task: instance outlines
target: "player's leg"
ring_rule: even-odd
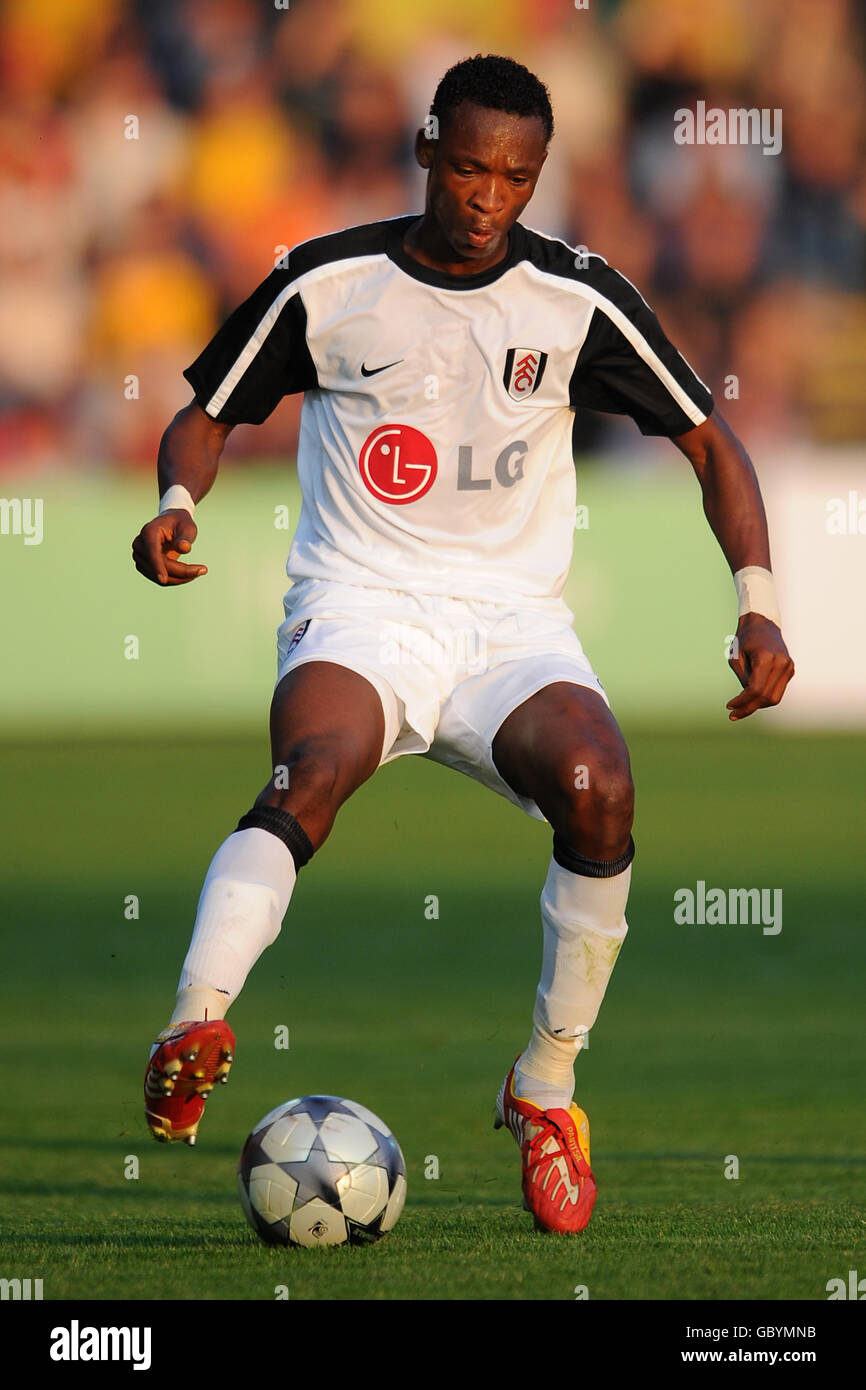
[[[270,718],[273,775],[217,853],[205,878],[192,941],[183,969],[174,1020],[184,1018],[224,1015],[262,951],[276,939],[300,869],[326,840],[340,806],[378,767],[382,753],[385,715],[376,689],[359,673],[327,661],[311,661],[288,671],[274,693]]]
[[[554,848],[542,894],[543,963],[529,1044],[507,1076],[497,1099],[496,1124],[507,1124],[522,1149],[524,1203],[541,1229],[578,1233],[590,1220],[597,1190],[590,1164],[589,1120],[573,1101],[575,1057],[596,1017],[627,928],[624,915],[634,850],[631,836],[633,793],[626,745],[604,699],[586,686],[556,681],[529,698],[504,720],[491,746],[494,765],[513,790],[540,809],[554,829]]]
[[[204,1102],[215,1080],[226,1080],[234,1049],[233,1033],[221,1021],[260,955],[277,937],[300,869],[327,838],[340,806],[378,767],[383,751],[385,717],[380,692],[360,674],[330,661],[309,661],[290,669],[275,690],[270,717],[273,774],[251,808],[216,852],[204,882],[190,946],[182,968],[175,1008],[168,1028],[157,1038],[145,1078],[146,1111],[152,1132],[161,1140],[183,1139],[193,1144]]]
[[[536,998],[531,1039],[514,1076],[516,1093],[545,1106],[568,1106],[574,1091],[573,1063],[587,1033],[594,1023],[627,929],[625,914],[634,848],[631,836],[634,799],[628,753],[622,734],[604,699],[594,689],[557,681],[533,695],[506,718],[493,741],[493,760],[502,777],[518,794],[533,800],[553,827],[553,852],[541,897],[543,932],[543,966]]]

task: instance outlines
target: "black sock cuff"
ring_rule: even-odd
[[[297,872],[311,859],[314,852],[312,843],[300,824],[290,813],[279,808],[266,805],[255,806],[239,820],[236,831],[259,828],[271,833],[284,843],[293,857]]]
[[[618,858],[611,861],[602,861],[589,859],[569,846],[558,834],[554,833],[553,842],[553,858],[561,866],[576,874],[596,878],[610,878],[622,873],[631,863],[635,856],[635,841],[630,837],[628,849]]]

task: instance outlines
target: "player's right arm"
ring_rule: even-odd
[[[173,484],[183,485],[197,504],[209,491],[217,475],[219,460],[226,440],[234,425],[213,420],[195,401],[178,412],[166,430],[161,440],[158,459],[158,478],[160,497]],[[179,556],[188,553],[197,536],[197,528],[190,512],[177,508],[162,513],[146,524],[133,542],[132,553],[137,570],[153,582],[163,586],[173,586],[190,582],[207,572],[206,566],[182,563]]]
[[[306,311],[296,286],[295,250],[275,267],[247,300],[235,309],[184,375],[194,391],[195,400],[177,414],[162,437],[158,465],[160,496],[174,483],[184,486],[196,504],[206,495],[214,482],[226,438],[236,424],[263,424],[285,395],[306,391],[318,385],[317,372],[306,342]],[[205,566],[181,563],[179,556],[190,550],[198,531],[188,510],[168,510],[147,524],[132,545],[137,570],[162,587],[185,584],[207,572]]]

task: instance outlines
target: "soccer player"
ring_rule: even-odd
[[[631,868],[633,792],[627,748],[561,597],[573,549],[576,485],[571,446],[573,410],[579,406],[631,416],[645,435],[668,435],[691,462],[702,488],[705,513],[734,575],[740,603],[733,667],[744,690],[727,704],[733,721],[778,702],[794,670],[779,628],[763,504],[752,465],[695,373],[670,343],[640,293],[603,259],[529,229],[518,220],[534,192],[554,127],[547,88],[523,66],[507,58],[477,55],[444,74],[415,152],[427,175],[425,211],[341,231],[300,244],[229,318],[185,375],[195,395],[164,433],[159,454],[160,509],[132,544],[137,569],[160,586],[187,584],[207,571],[183,559],[196,539],[195,507],[212,487],[225,439],[236,425],[262,423],[287,393],[304,392],[298,459],[303,508],[286,567],[292,581],[278,638],[278,676],[270,715],[273,775],[216,853],[206,876],[171,1020],[153,1046],[145,1077],[146,1120],[157,1140],[194,1142],[207,1093],[227,1077],[236,1043],[224,1016],[257,959],[279,932],[298,873],[327,838],[341,804],[381,765],[403,754],[421,753],[473,777],[552,828],[552,853],[541,895],[543,959],[528,1043],[505,1078],[496,1102],[496,1124],[509,1126],[522,1152],[524,1203],[542,1230],[577,1231],[587,1225],[595,1198],[586,1114],[573,1102],[575,1058],[596,1017],[624,938]]]

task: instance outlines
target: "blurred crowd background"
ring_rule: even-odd
[[[422,6],[383,0],[90,0],[8,0],[0,14],[0,464],[6,478],[60,470],[153,468],[160,434],[191,393],[181,375],[228,312],[260,283],[284,249],[319,233],[423,208],[423,179],[411,152],[439,77],[450,64],[474,52],[505,52],[532,67],[551,89],[557,133],[526,224],[599,252],[637,284],[747,443],[846,443],[866,438],[866,197],[863,9],[855,0],[593,0],[585,10],[568,0],[448,0]],[[674,112],[701,99],[712,106],[782,109],[782,153],[765,156],[759,146],[681,146],[674,142]],[[234,433],[230,451],[270,457],[295,450],[299,400],[285,400],[264,427]],[[589,415],[575,426],[581,448],[617,450],[638,438],[631,422]]]

